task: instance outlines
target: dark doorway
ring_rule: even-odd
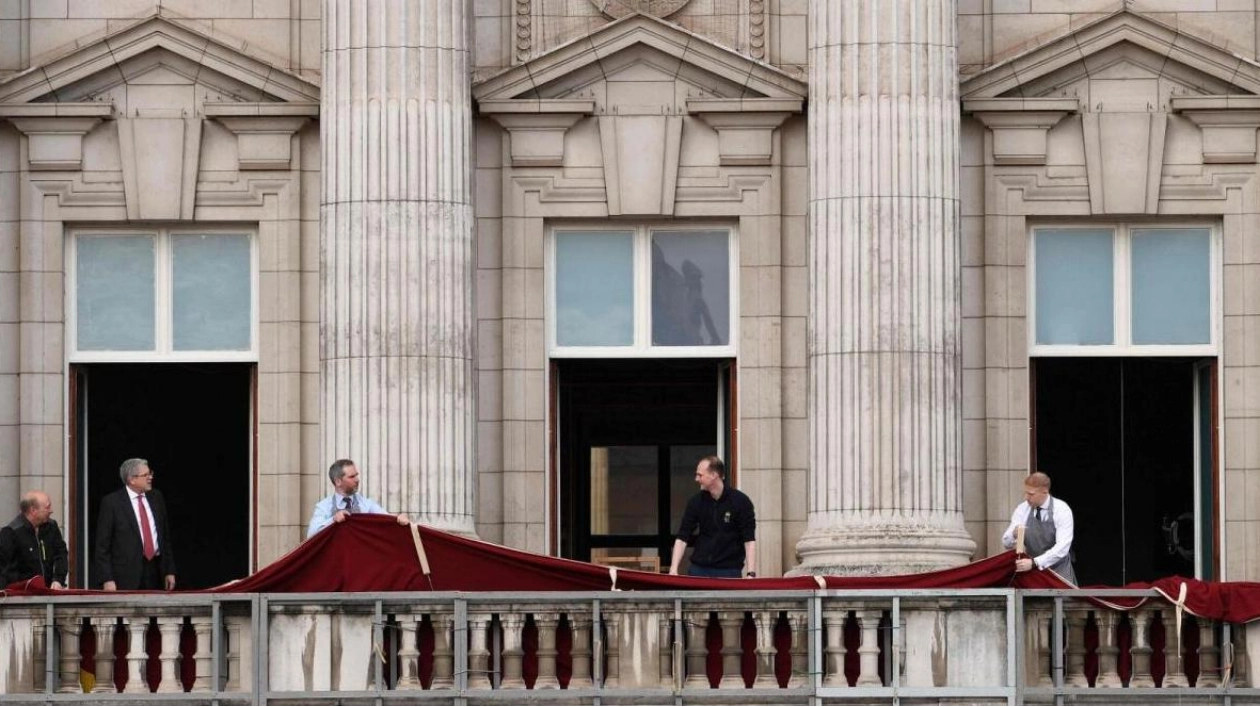
[[[253,506],[251,444],[253,363],[159,364],[82,364],[73,368],[76,480],[76,577],[97,584],[90,576],[91,544],[101,498],[120,487],[119,466],[127,457],[147,458],[155,476],[154,485],[166,498],[178,568],[179,589],[207,588],[249,573],[251,512]]]
[[[1035,420],[1034,429],[1034,465],[1052,477],[1052,494],[1071,504],[1075,518],[1075,568],[1079,583],[1118,585],[1176,574],[1194,576],[1196,570],[1194,558],[1196,475],[1200,473],[1198,462],[1214,459],[1214,452],[1196,457],[1196,406],[1202,403],[1196,387],[1200,368],[1192,358],[1040,358],[1034,361]],[[1201,491],[1210,498],[1214,491],[1209,468]],[[1198,519],[1209,529],[1213,519]]]
[[[668,570],[674,530],[688,498],[695,493],[694,472],[699,458],[719,452],[719,431],[722,427],[723,450],[732,445],[723,421],[729,418],[733,374],[729,362],[710,360],[568,360],[556,363],[560,430],[559,467],[561,554],[566,557],[649,570]]]

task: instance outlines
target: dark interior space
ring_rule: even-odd
[[[556,362],[560,434],[561,552],[564,557],[590,561],[593,548],[624,548],[625,554],[646,553],[655,548],[663,570],[668,568],[673,533],[681,515],[680,500],[695,492],[694,469],[700,457],[717,452],[719,378],[726,387],[730,376],[721,376],[722,362],[711,360],[568,360]],[[609,513],[613,516],[604,532],[592,524],[592,448],[609,449],[613,467],[619,451],[624,462],[620,472],[610,471]]]
[[[1071,505],[1075,519],[1075,569],[1080,585],[1104,584],[1115,585],[1173,575],[1195,576],[1194,562],[1170,550],[1165,529],[1170,522],[1194,511],[1194,359],[1176,358],[1040,358],[1035,360],[1035,466],[1052,477],[1052,494]],[[1193,520],[1182,531],[1193,532]]]
[[[75,562],[80,585],[91,559],[90,545],[102,496],[121,487],[119,464],[129,457],[147,458],[154,475],[154,486],[165,496],[178,569],[177,586],[182,589],[206,588],[249,574],[249,535],[253,497],[251,486],[251,390],[254,363],[144,364],[95,364],[76,366],[76,456],[78,519],[86,510],[87,526],[77,525]]]

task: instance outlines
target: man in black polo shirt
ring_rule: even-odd
[[[755,578],[755,512],[753,502],[741,491],[727,486],[724,481],[725,465],[718,456],[708,456],[698,462],[695,479],[701,490],[688,501],[673,547],[670,574],[676,576],[687,545],[694,545],[688,575],[703,577],[740,578],[746,562],[748,570],[745,576]]]

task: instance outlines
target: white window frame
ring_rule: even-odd
[[[682,222],[621,223],[603,221],[594,223],[570,222],[549,225],[546,235],[546,301],[545,310],[548,354],[554,358],[735,358],[739,336],[739,270],[738,231],[734,224],[727,222]],[[672,232],[699,231],[726,231],[728,235],[729,329],[728,344],[723,346],[655,346],[651,344],[651,235],[662,231]],[[631,232],[633,243],[633,344],[628,346],[557,346],[556,281],[556,237],[558,233],[569,232]]]
[[[257,362],[259,345],[259,259],[257,230],[252,227],[171,228],[167,227],[132,228],[89,228],[72,230],[68,235],[66,247],[66,348],[68,363],[121,362]],[[250,345],[248,350],[210,350],[182,351],[173,349],[173,250],[171,242],[174,235],[244,235],[250,239]],[[154,240],[154,306],[155,312],[154,349],[142,351],[80,351],[77,342],[77,247],[80,239],[104,236],[152,236]]]
[[[1027,343],[1030,356],[1059,357],[1079,357],[1170,356],[1209,357],[1218,355],[1221,339],[1221,264],[1222,238],[1219,223],[1187,221],[1127,221],[1123,222],[1092,223],[1088,222],[1039,223],[1030,226],[1028,232],[1026,293],[1027,311]],[[1133,344],[1131,327],[1132,301],[1131,244],[1134,230],[1179,230],[1204,229],[1209,231],[1209,303],[1210,307],[1209,342],[1205,344]],[[1037,344],[1036,257],[1036,231],[1041,230],[1068,230],[1072,229],[1111,230],[1113,235],[1113,344]]]

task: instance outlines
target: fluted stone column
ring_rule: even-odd
[[[324,0],[321,243],[321,435],[324,460],[352,457],[364,472],[364,490],[392,511],[409,513],[414,520],[468,534],[474,531],[474,315],[472,297],[471,105],[467,16],[468,0]]]
[[[955,0],[865,0],[861,2],[810,1],[810,73],[809,130],[810,156],[809,359],[810,475],[808,527],[797,547],[802,563],[793,573],[886,574],[923,571],[966,563],[975,547],[963,525],[961,492],[960,289],[958,166],[959,113],[955,32]]]

